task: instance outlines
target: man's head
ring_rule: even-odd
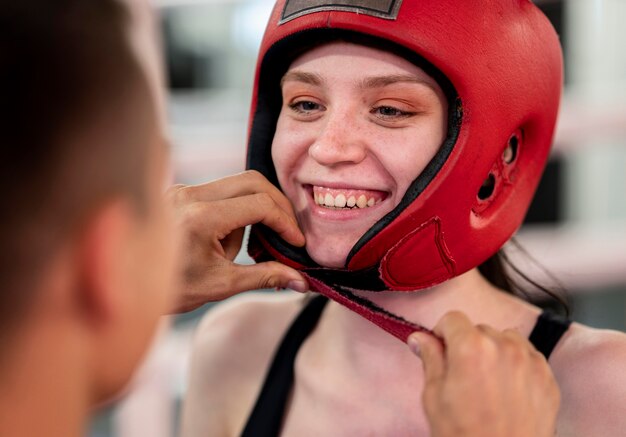
[[[135,56],[130,31],[133,20],[124,5],[114,0],[43,2],[27,0],[0,4],[0,170],[3,217],[0,233],[0,314],[3,349],[0,358],[10,358],[13,334],[31,323],[46,320],[81,331],[97,353],[111,357],[107,365],[94,365],[94,396],[99,397],[116,389],[127,378],[166,303],[166,292],[172,283],[172,238],[169,221],[161,195],[167,153],[162,140],[157,97],[145,65]]]

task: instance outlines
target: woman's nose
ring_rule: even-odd
[[[333,166],[341,164],[355,164],[361,162],[366,156],[366,142],[365,134],[363,130],[349,113],[341,113],[337,112],[328,114],[326,121],[315,140],[309,148],[309,156],[319,163],[326,166]]]

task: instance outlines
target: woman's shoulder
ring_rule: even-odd
[[[566,376],[576,376],[578,380],[581,376],[579,371],[593,372],[597,371],[600,375],[609,376],[615,372],[622,374],[626,361],[626,333],[618,331],[605,329],[597,329],[577,323],[573,323],[555,350],[551,363],[554,369]]]
[[[618,331],[591,328],[574,322],[555,350],[550,362],[561,390],[562,400],[561,415],[563,419],[562,423],[567,425],[568,431],[562,434],[575,436],[602,435],[622,435],[626,426],[626,416],[623,415],[626,398],[626,334]]]
[[[255,370],[260,362],[268,362],[276,346],[292,321],[304,305],[304,297],[294,293],[246,293],[232,298],[216,306],[207,312],[200,323],[196,332],[194,342],[194,352],[206,356],[206,360],[217,364],[220,360],[224,365],[229,365],[231,361],[238,363],[237,367],[241,367],[243,363],[251,362],[255,364]]]
[[[305,298],[298,293],[246,293],[232,298],[211,308],[203,318],[196,331],[191,354],[191,365],[183,414],[182,436],[211,435],[235,435],[240,431],[253,405],[277,346],[291,322],[305,304]]]

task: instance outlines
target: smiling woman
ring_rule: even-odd
[[[343,267],[350,250],[364,233],[400,203],[408,188],[435,155],[445,138],[447,122],[447,101],[439,85],[421,69],[408,61],[393,54],[376,49],[344,42],[335,42],[313,49],[295,60],[281,81],[283,102],[272,146],[272,156],[281,188],[294,205],[299,222],[307,240],[307,252],[316,263],[330,267]]]

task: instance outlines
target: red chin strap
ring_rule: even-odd
[[[409,335],[415,331],[432,332],[426,328],[411,322],[380,307],[368,299],[357,294],[357,290],[372,293],[390,290],[389,286],[381,279],[380,267],[356,271],[306,266],[299,264],[280,252],[268,243],[259,229],[253,228],[248,244],[248,252],[252,258],[259,262],[274,260],[285,264],[298,270],[308,282],[311,291],[321,294],[338,303],[368,320],[397,338],[402,342],[406,342]]]
[[[344,306],[354,312],[360,315],[405,343],[411,333],[418,331],[427,332],[431,331],[419,325],[415,324],[389,312],[377,306],[370,301],[355,294],[351,290],[336,286],[331,286],[305,272],[302,272],[304,277],[308,280],[311,290],[321,294]]]

